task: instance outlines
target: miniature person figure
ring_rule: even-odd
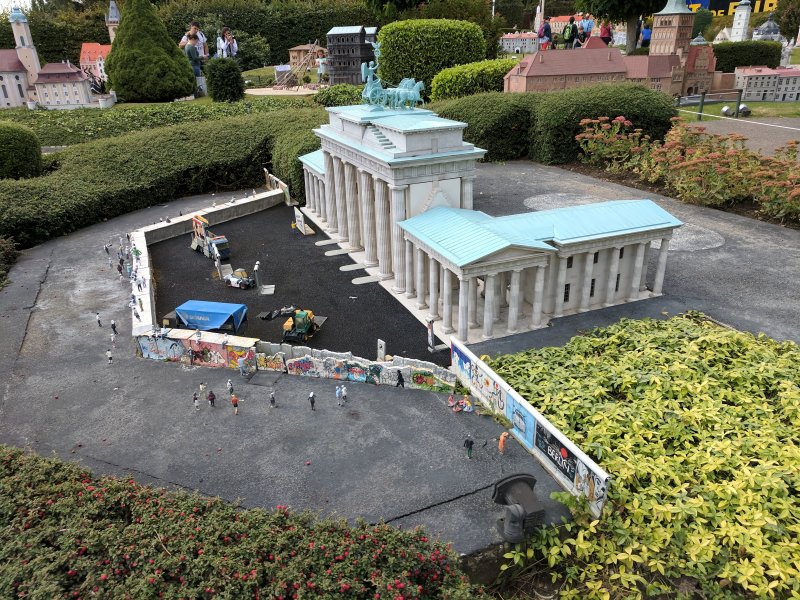
[[[234,391],[233,385],[231,379],[228,379],[227,382],[227,387],[229,394],[233,395]]]
[[[271,409],[276,407],[276,402],[274,390],[270,390],[270,405]]]
[[[341,387],[337,385],[335,389],[335,395],[337,402],[337,406],[342,406],[342,396]]]
[[[199,398],[197,392],[193,392],[193,398],[192,398],[195,409],[198,411],[200,410],[199,402]]]
[[[99,327],[102,327],[101,318],[98,311],[97,313],[96,311],[96,320],[98,324]]]
[[[313,390],[309,395],[309,400],[312,412],[313,411],[315,411],[315,398]]]
[[[231,394],[231,403],[233,406],[234,411],[234,415],[238,415],[239,413],[239,399],[235,394]]]
[[[397,373],[397,380],[396,387],[403,387],[404,389],[404,380],[402,372],[398,370]]]
[[[451,393],[448,398],[447,405],[452,408],[456,405],[456,400],[454,399],[454,395],[455,394]]]
[[[190,366],[193,366],[194,356],[195,354],[193,349],[191,347],[188,351],[188,355],[190,363]]]
[[[108,364],[111,365],[113,361],[112,351],[109,349],[105,353],[108,360]]]
[[[470,459],[472,458],[473,449],[474,441],[469,435],[465,440],[464,442],[464,446],[466,449],[467,458]]]
[[[245,358],[240,356],[237,360],[238,368],[239,366],[240,376],[246,376],[246,365]]]
[[[111,335],[111,339],[112,347],[115,348],[116,348],[116,340],[117,334],[112,332]]]
[[[213,391],[209,389],[207,395],[207,399],[210,407],[214,407],[215,405],[215,401],[216,397]]]
[[[500,436],[498,444],[498,450],[501,455],[505,454],[506,441],[509,436],[508,432],[504,431]]]
[[[203,396],[207,388],[207,386],[205,382],[201,382],[199,385],[200,394]]]
[[[110,327],[111,327],[113,333],[115,334],[119,333],[117,331],[115,320],[112,319],[110,323]]]
[[[342,385],[341,388],[341,393],[342,405],[346,404],[347,400],[347,390],[346,386]]]

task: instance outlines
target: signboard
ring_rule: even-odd
[[[715,16],[733,15],[739,2],[727,0],[687,0],[687,6],[694,12],[701,8],[712,11]],[[778,0],[751,0],[752,13],[765,12],[774,12],[778,4]]]
[[[304,216],[302,212],[296,208],[294,208],[295,223],[298,231],[302,234],[305,234],[305,227]]]
[[[379,339],[377,341],[377,356],[376,360],[380,362],[385,360],[386,352],[386,341]]]
[[[506,416],[512,422],[512,434],[529,451],[563,488],[577,496],[585,496],[592,514],[599,517],[605,504],[610,477],[606,472],[572,442],[487,365],[473,354],[463,343],[451,336],[451,368],[460,382],[469,388],[471,394],[489,408]]]

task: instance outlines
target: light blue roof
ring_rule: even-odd
[[[112,23],[117,22],[115,23],[120,23],[120,13],[115,0],[110,0],[109,6],[108,21]]]
[[[304,164],[308,166],[317,172],[324,175],[325,173],[324,156],[323,151],[320,149],[318,150],[299,157],[299,160]]]
[[[446,207],[435,207],[421,214],[401,222],[400,227],[424,243],[457,266],[462,267],[513,246],[521,246],[549,251],[555,249],[537,240],[518,236],[513,239],[491,230],[489,226],[494,219],[482,212]]]
[[[420,115],[410,114],[401,114],[377,119],[373,119],[374,124],[403,132],[409,132],[428,131],[440,129],[462,129],[467,127],[466,123],[461,122],[434,116],[420,118]]]
[[[358,34],[363,30],[363,26],[338,26],[333,28],[326,34],[329,35],[357,34]]]
[[[416,117],[425,116],[437,117],[431,110],[417,108],[411,109],[391,109],[373,105],[363,104],[344,106],[330,107],[326,109],[329,113],[333,113],[347,120],[355,122],[372,122],[396,116]]]
[[[549,237],[539,237],[539,239],[550,239],[561,244],[588,241],[619,235],[680,226],[682,222],[650,200],[613,201],[500,217],[497,221],[524,230],[540,230],[545,227],[552,231]]]
[[[520,247],[549,252],[557,250],[550,242],[564,245],[653,230],[670,229],[683,224],[650,200],[630,200],[605,202],[494,218],[481,212],[447,207],[437,207],[400,223],[400,227],[459,268],[479,261],[507,248]]]
[[[27,22],[26,16],[22,12],[18,6],[13,6],[9,16],[9,22],[14,23],[14,22],[23,23]]]

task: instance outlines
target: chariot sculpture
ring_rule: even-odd
[[[362,95],[363,101],[367,104],[395,109],[413,108],[418,104],[424,105],[424,101],[420,93],[424,88],[424,82],[408,78],[403,79],[396,88],[384,88],[381,79],[376,74],[378,67],[377,61],[380,57],[380,43],[373,43],[376,61],[361,64],[362,81],[366,82]]]

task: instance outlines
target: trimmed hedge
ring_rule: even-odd
[[[271,165],[271,170],[290,185],[293,195],[303,196],[302,166],[296,159],[296,155],[319,148],[319,142],[311,130],[326,121],[326,112],[317,108],[229,118],[215,121],[161,128],[78,145],[55,155],[50,173],[36,178],[17,181],[0,179],[0,236],[14,237],[23,249],[108,218],[179,197],[218,189],[243,188],[263,183],[262,165]]]
[[[231,58],[216,58],[210,60],[206,66],[205,73],[207,81],[209,95],[214,102],[235,102],[241,100],[244,96],[244,92],[245,86],[243,77],[237,61]]]
[[[569,163],[575,160],[580,153],[579,143],[575,138],[583,129],[580,124],[581,119],[605,116],[612,118],[622,115],[634,122],[646,134],[655,139],[663,138],[671,126],[671,120],[676,114],[674,102],[669,95],[634,84],[622,84],[612,85],[603,84],[594,86],[570,89],[555,93],[545,94],[536,108],[535,117],[531,124],[531,136],[528,156],[533,160],[547,164]]]
[[[736,67],[758,65],[774,68],[780,65],[782,47],[780,42],[764,41],[743,41],[741,42],[725,42],[714,45],[714,53],[716,57],[716,68],[727,73],[733,73]]]
[[[482,590],[469,584],[458,568],[458,556],[441,541],[430,540],[422,529],[404,531],[385,524],[369,525],[362,520],[351,527],[345,519],[319,519],[309,513],[294,514],[286,507],[242,510],[220,499],[141,485],[131,478],[97,477],[84,468],[52,458],[46,459],[15,448],[0,445],[0,573],[0,597],[85,598],[350,598],[362,600],[387,597],[432,600],[489,600]]]
[[[194,123],[229,117],[314,106],[307,97],[250,97],[242,102],[208,104],[192,102],[165,103],[154,105],[117,105],[111,110],[82,109],[68,110],[42,110],[12,109],[0,110],[0,123],[7,119],[31,128],[39,138],[43,145],[54,146],[78,144],[98,139],[117,136],[136,131],[186,123]]]
[[[466,96],[481,92],[504,91],[504,77],[519,61],[515,58],[504,58],[502,59],[488,60],[460,65],[442,70],[433,78],[430,96],[432,101],[436,101]]]
[[[34,177],[40,174],[42,166],[42,160],[41,145],[35,133],[29,128],[11,122],[0,122],[0,179],[10,178],[15,179]]]
[[[434,77],[442,70],[457,65],[479,61],[485,57],[486,48],[482,30],[478,25],[469,22],[444,19],[422,19],[392,22],[380,30],[378,38],[381,43],[382,56],[379,62],[379,75],[386,87],[396,86],[404,78],[412,78],[423,81],[425,85],[423,95],[427,97]]]
[[[319,91],[313,97],[315,103],[326,107],[356,105],[361,104],[363,100],[361,95],[364,88],[364,85],[342,84],[338,84]]]
[[[544,95],[541,94],[490,92],[441,102],[429,107],[442,117],[465,122],[469,124],[464,133],[464,139],[488,151],[485,160],[498,161],[522,158],[527,155],[530,142],[530,127],[532,116]]]
[[[580,121],[585,118],[627,116],[653,138],[662,138],[670,128],[675,111],[672,99],[666,94],[633,84],[602,84],[549,93],[522,93],[516,94],[490,93],[478,94],[436,104],[430,107],[443,117],[466,122],[465,140],[489,151],[486,160],[504,160],[526,157],[548,165],[575,161],[581,150],[575,136],[582,131]]]
[[[19,253],[16,248],[16,245],[13,239],[6,237],[0,237],[0,289],[7,283],[7,275],[11,267],[14,263]]]

